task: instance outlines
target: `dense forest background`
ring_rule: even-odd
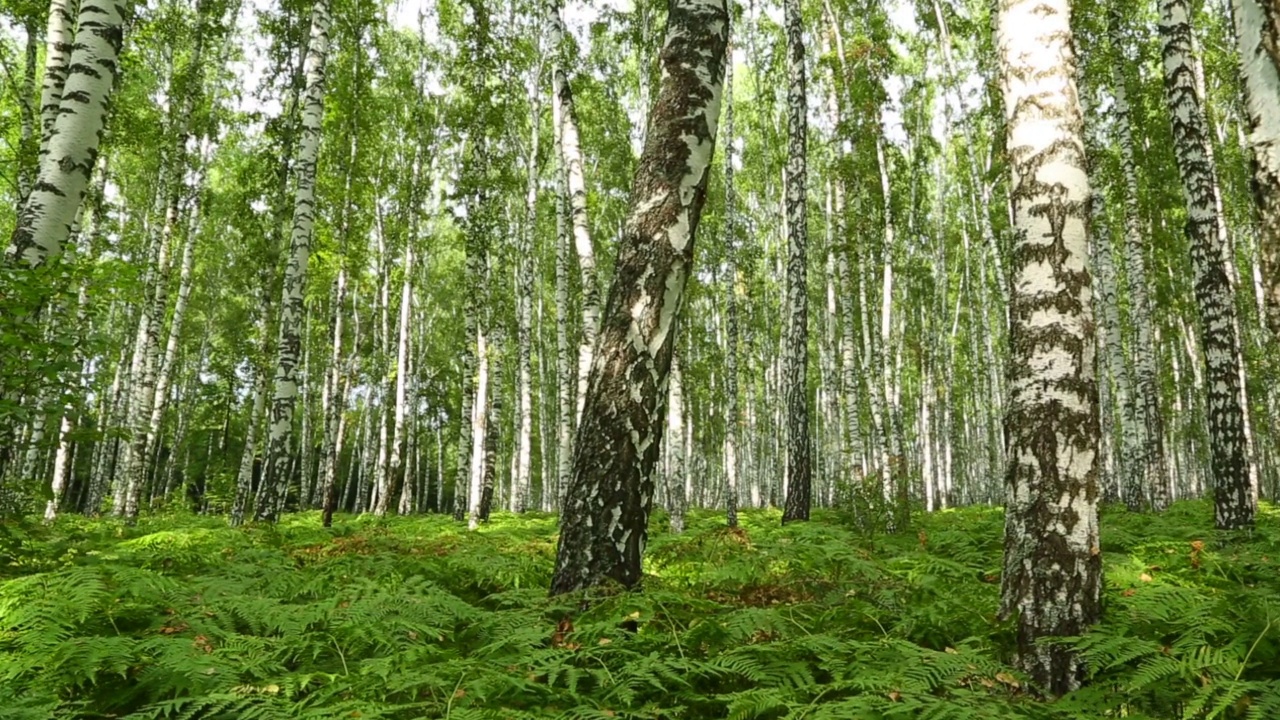
[[[181,604],[150,580],[85,576],[74,547],[101,547],[124,565],[215,580],[299,562],[298,578],[337,583],[322,559],[419,554],[412,537],[461,562],[413,559],[416,574],[375,563],[351,571],[381,586],[391,577],[429,577],[436,609],[487,634],[463,637],[419,619],[395,631],[440,637],[442,665],[480,656],[503,636],[492,598],[533,584],[562,594],[613,581],[638,586],[654,506],[653,597],[683,605],[664,617],[691,621],[702,601],[758,608],[755,629],[702,638],[705,648],[785,642],[778,606],[820,607],[799,624],[819,632],[851,583],[874,595],[850,634],[878,628],[898,656],[842,645],[858,662],[927,663],[916,651],[973,657],[910,688],[939,702],[889,711],[872,702],[848,717],[979,715],[983,697],[999,693],[1002,717],[1051,717],[1023,697],[1068,695],[1067,712],[1158,717],[1270,717],[1280,705],[1270,632],[1279,589],[1263,570],[1279,536],[1268,503],[1280,493],[1280,272],[1280,92],[1275,7],[1264,0],[1045,0],[1042,18],[1027,0],[819,0],[548,2],[297,0],[0,0],[0,310],[0,504],[15,569],[0,599],[1,644],[71,607],[31,610],[37,579],[86,608],[68,632],[116,593],[162,593],[140,604]],[[158,717],[275,717],[277,693],[332,711],[345,691],[391,717],[448,716],[460,707],[552,714],[581,700],[568,665],[482,697],[399,695],[299,679],[293,655],[196,709],[155,703],[195,695],[163,683],[116,708]],[[582,687],[597,709],[665,718],[674,676],[699,675],[685,717],[779,717],[817,703],[831,679],[816,646],[789,658],[791,669],[645,667],[618,654]],[[228,602],[249,624],[215,632],[313,641],[313,626],[242,610],[256,596],[300,608],[309,589],[266,582]],[[31,694],[50,647],[23,645],[33,664],[2,670],[29,718],[86,694],[99,672]],[[597,598],[576,630],[564,614],[546,657],[615,642],[601,632],[626,600]],[[1135,598],[1133,613],[1073,646],[1036,651],[1042,636],[1077,636],[1102,617],[1098,597]],[[1130,705],[1080,682],[1157,663],[1159,653],[1180,664],[1111,684],[1158,699]],[[942,632],[941,615],[969,603],[991,610],[990,622]],[[1147,593],[1166,549],[1188,595]],[[1200,629],[1190,619],[1160,637],[1158,612],[1203,602]],[[758,557],[808,543],[844,564],[807,553],[780,570]],[[565,609],[520,596],[521,623],[536,625]],[[660,689],[602,695],[614,668]],[[482,580],[480,552],[519,566]],[[873,685],[879,702],[902,700],[901,679]],[[989,507],[1007,505],[1003,548]],[[1113,504],[1114,532],[1097,519],[1097,503]],[[115,668],[126,680],[147,663],[134,658]],[[223,552],[234,570],[206,564],[206,553]],[[811,518],[829,530],[773,526]],[[547,691],[534,708],[510,698]],[[261,552],[262,568],[230,558]],[[247,650],[226,666],[246,674]]]

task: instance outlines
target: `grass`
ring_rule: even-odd
[[[545,597],[555,552],[555,517],[501,515],[473,534],[444,517],[340,518],[325,530],[314,512],[288,516],[275,527],[228,528],[221,518],[166,514],[143,518],[136,527],[69,516],[48,527],[36,524],[0,525],[0,718],[495,718],[844,718],[1280,718],[1280,512],[1264,506],[1257,531],[1246,537],[1214,533],[1209,504],[1187,501],[1158,517],[1108,510],[1102,521],[1106,574],[1105,621],[1092,634],[1074,640],[1094,671],[1089,687],[1051,704],[1036,700],[1011,662],[1012,626],[997,620],[1002,514],[997,508],[970,508],[918,517],[910,534],[868,537],[852,529],[839,514],[818,512],[813,523],[780,526],[777,511],[744,512],[742,529],[729,531],[718,514],[696,511],[684,536],[656,532],[649,545],[644,593],[599,592],[584,613],[573,599]]]

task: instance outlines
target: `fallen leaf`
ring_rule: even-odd
[[[1015,688],[1020,688],[1020,683],[1016,678],[1010,674],[1005,672],[996,673],[995,679],[1000,682]]]
[[[1142,573],[1138,578],[1143,582],[1152,582],[1153,579],[1152,576],[1146,573]]]

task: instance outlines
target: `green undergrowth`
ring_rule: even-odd
[[[1036,699],[1011,663],[1012,627],[997,620],[1002,522],[999,509],[971,508],[919,517],[908,534],[867,538],[834,514],[817,513],[813,522],[780,527],[778,512],[747,512],[741,530],[727,530],[716,513],[694,513],[684,536],[656,533],[649,544],[645,589],[642,593],[599,592],[583,611],[579,598],[547,599],[556,532],[554,517],[500,515],[475,534],[442,517],[344,518],[325,530],[314,512],[286,517],[277,527],[227,528],[223,519],[178,515],[146,517],[135,527],[68,516],[49,528],[37,524],[0,526],[0,718],[495,718],[831,718],[1245,718],[1280,719],[1280,516],[1268,506],[1251,536],[1225,537],[1211,530],[1211,507],[1191,501],[1155,518],[1110,510],[1102,522],[1106,570],[1105,621],[1091,634],[1071,641],[1086,655],[1093,675],[1087,688],[1051,704]]]

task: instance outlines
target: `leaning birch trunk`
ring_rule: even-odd
[[[1086,670],[1082,659],[1062,645],[1037,645],[1046,636],[1078,636],[1099,618],[1101,574],[1097,513],[1097,451],[1099,439],[1087,219],[1090,195],[1081,130],[1083,123],[1075,88],[1069,0],[1008,0],[1000,6],[997,35],[1012,181],[1015,240],[1011,268],[1010,351],[1007,416],[1006,514],[1001,616],[1017,615],[1019,662],[1042,692],[1055,697],[1078,688]]]
[[[1260,244],[1268,323],[1274,336],[1280,338],[1280,6],[1266,0],[1232,0],[1231,6],[1240,54],[1245,116],[1252,159],[1253,187],[1260,220]]]
[[[1208,421],[1215,495],[1215,523],[1220,530],[1252,527],[1256,510],[1256,490],[1252,485],[1246,454],[1245,418],[1241,400],[1241,383],[1237,360],[1241,350],[1234,301],[1225,263],[1216,209],[1217,192],[1207,149],[1209,140],[1196,86],[1191,41],[1190,10],[1187,0],[1159,0],[1159,27],[1163,42],[1162,54],[1167,108],[1173,127],[1174,147],[1189,214],[1185,228],[1191,247],[1196,303],[1200,317],[1207,391]]]
[[[787,489],[783,522],[810,519],[812,473],[807,370],[808,365],[807,230],[806,194],[807,114],[805,56],[800,0],[783,0],[787,45],[788,87],[787,91],[788,155],[784,175],[788,253],[786,279],[787,327],[785,359],[786,363]]]
[[[317,0],[313,8],[305,68],[305,93],[301,124],[301,139],[297,151],[293,218],[290,243],[290,257],[286,265],[280,313],[278,351],[271,404],[267,455],[262,482],[266,484],[263,503],[257,510],[257,519],[274,522],[277,518],[276,507],[281,487],[287,480],[283,471],[290,450],[294,410],[298,395],[297,369],[301,359],[301,331],[304,318],[304,295],[314,219],[316,167],[323,120],[325,69],[329,40],[330,11],[327,0]]]
[[[1125,61],[1117,56],[1113,61],[1114,74],[1113,93],[1117,123],[1117,134],[1124,177],[1124,198],[1123,202],[1125,263],[1133,321],[1136,331],[1134,358],[1136,401],[1138,405],[1145,435],[1141,455],[1145,486],[1151,493],[1152,510],[1163,511],[1169,502],[1168,481],[1164,445],[1164,425],[1159,402],[1160,388],[1149,289],[1150,282],[1145,264],[1145,252],[1139,204],[1139,189],[1131,107],[1128,102],[1127,87],[1122,69]],[[1125,41],[1120,33],[1121,9],[1118,2],[1113,2],[1110,10],[1109,27],[1113,49],[1121,52]]]
[[[68,0],[51,0],[46,29],[46,53],[40,100],[40,134],[39,159],[47,155],[55,124],[58,117],[69,68],[69,63],[74,47],[73,43],[75,20],[72,16],[73,4]]]
[[[575,444],[572,475],[563,512],[552,591],[554,595],[589,588],[610,578],[629,588],[638,585],[654,488],[652,473],[659,455],[665,418],[664,401],[684,289],[692,267],[694,238],[703,208],[719,115],[729,18],[726,0],[671,0],[666,38],[659,58],[664,71],[633,185],[630,211],[619,242],[613,283],[609,293]]]
[[[118,59],[123,38],[124,19],[128,6],[126,0],[83,0],[80,6],[78,26],[57,111],[46,149],[41,152],[40,168],[35,184],[20,213],[6,255],[10,262],[34,268],[59,255],[69,238],[97,158],[111,94],[118,71]]]
[[[574,246],[578,257],[582,297],[582,335],[578,354],[577,403],[576,417],[580,422],[588,377],[600,324],[600,293],[593,247],[587,213],[586,194],[582,153],[573,94],[564,68],[567,51],[564,40],[565,32],[559,1],[551,0],[546,9],[552,55],[556,59],[552,69],[554,122],[559,125],[563,192],[567,197]]]

